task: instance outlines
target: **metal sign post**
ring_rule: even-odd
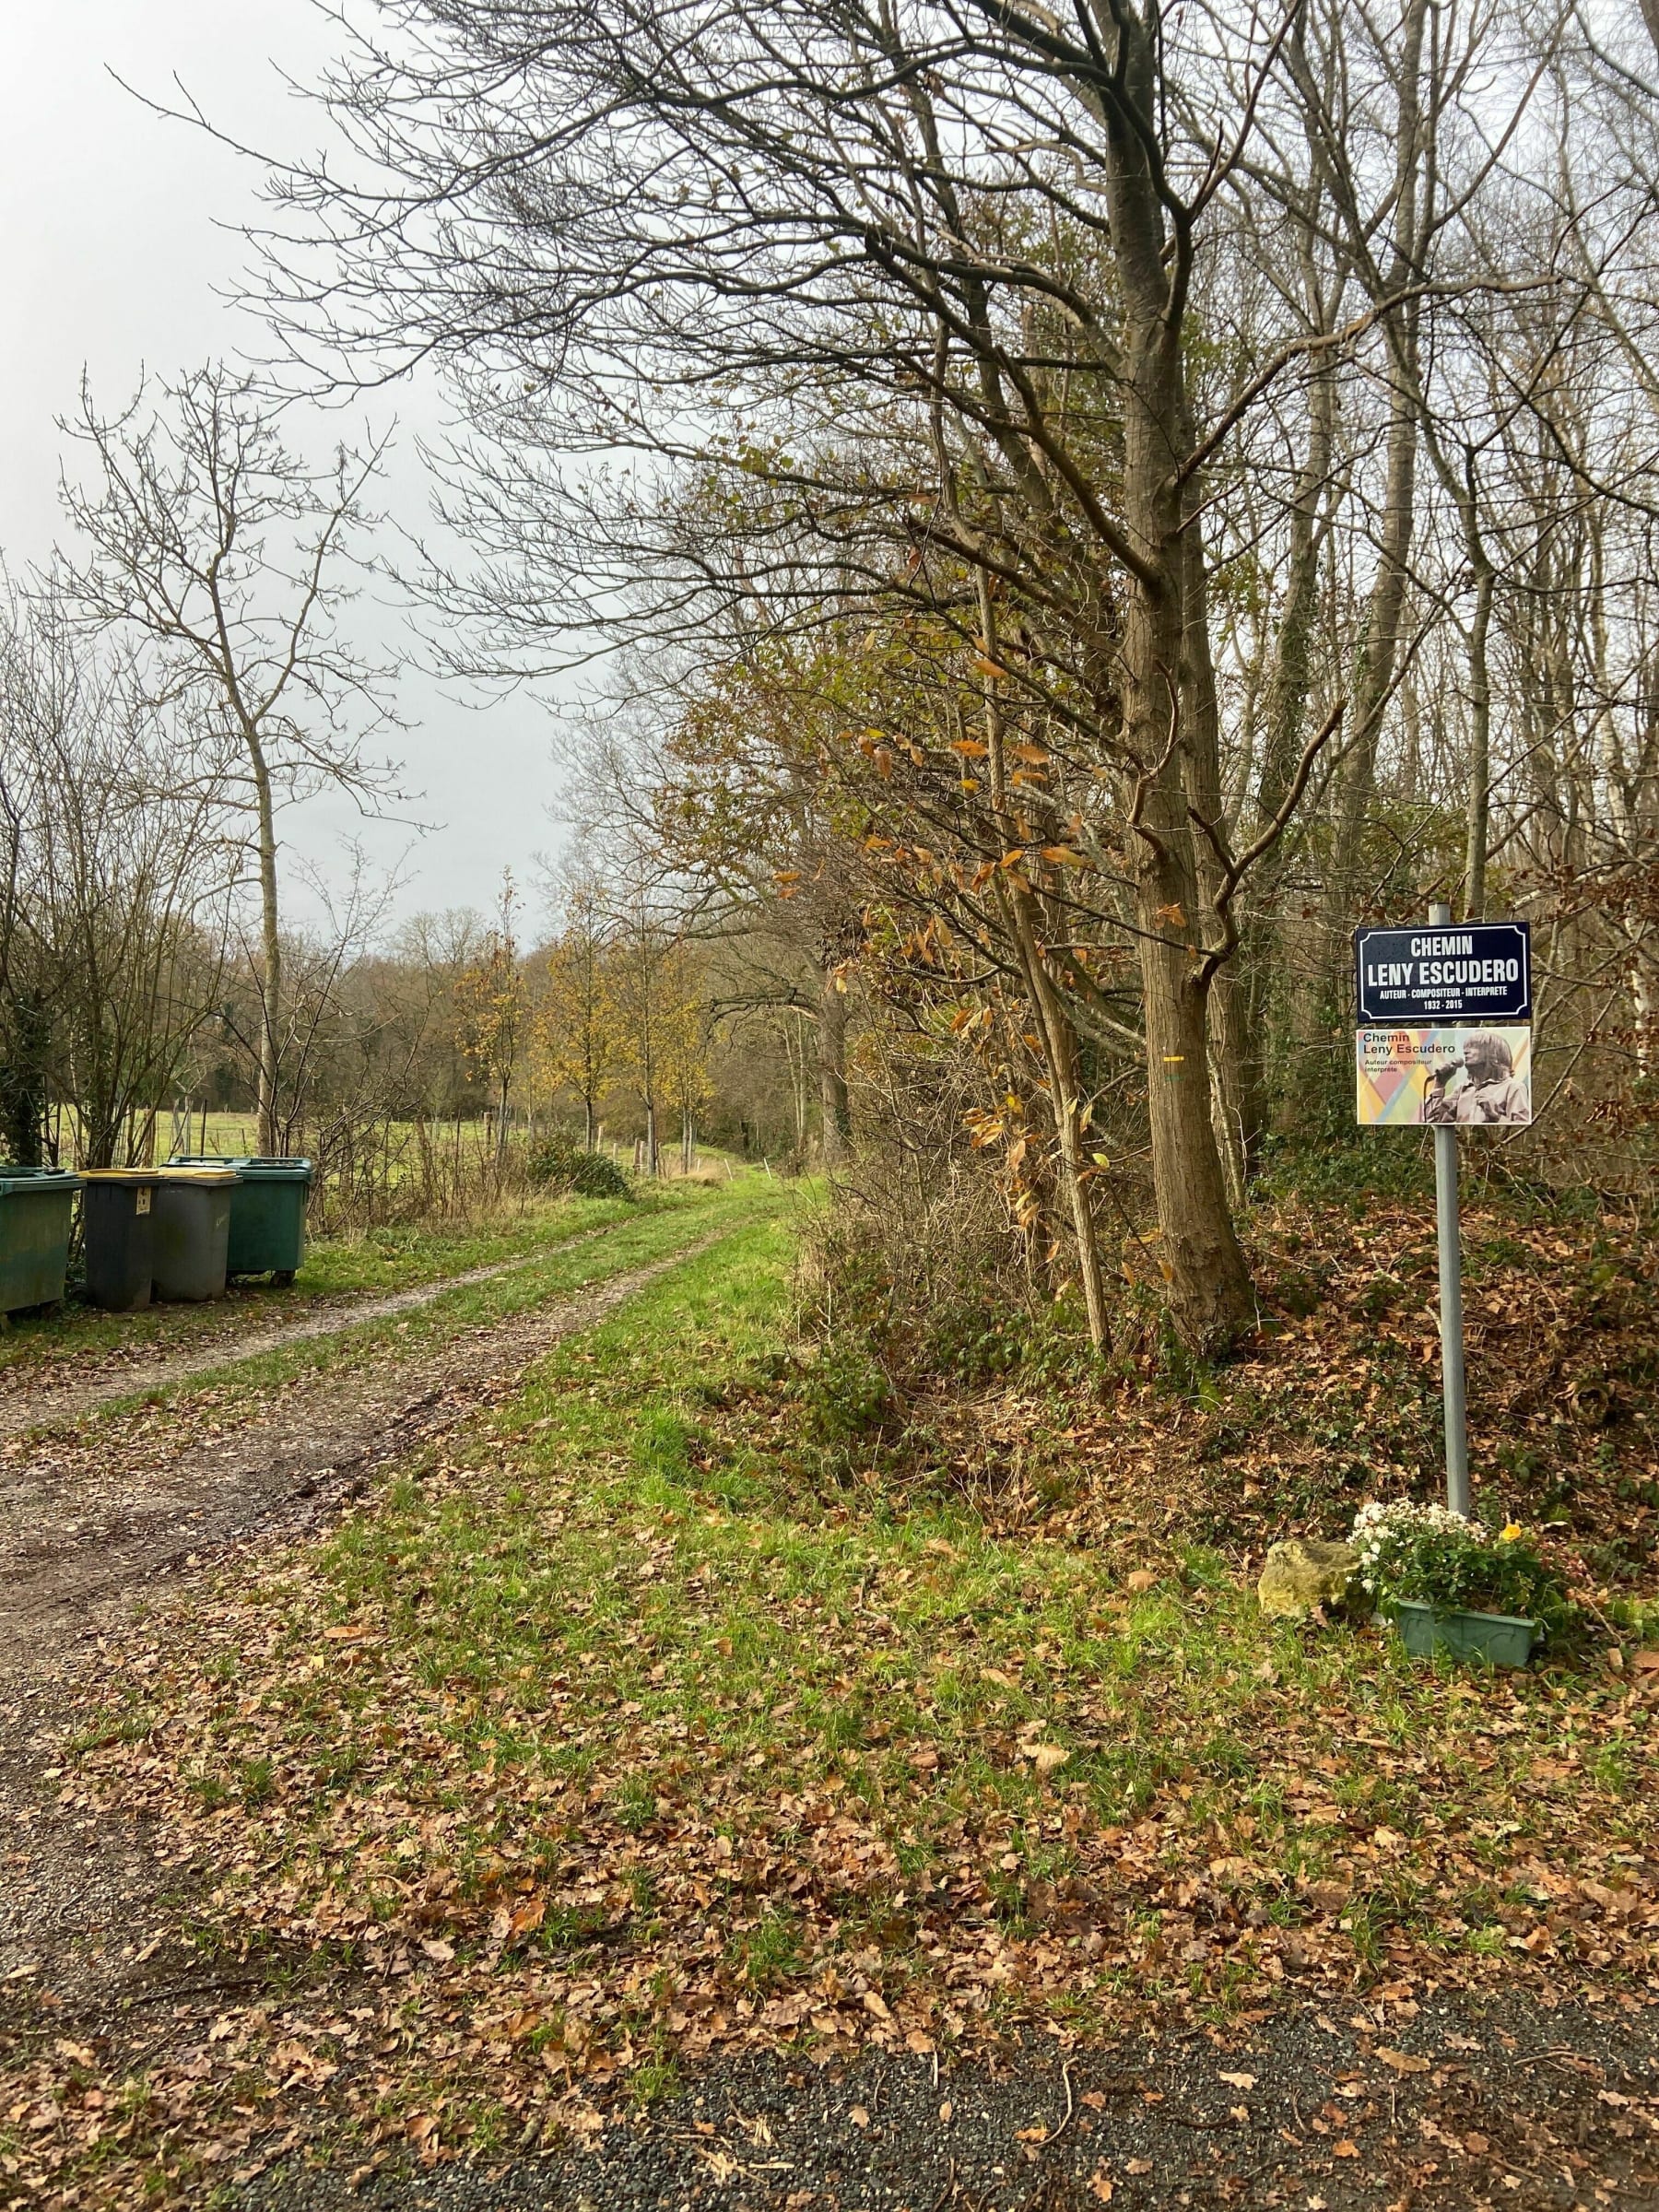
[[[1438,1234],[1440,1314],[1448,1507],[1466,1518],[1470,1504],[1466,1420],[1457,1136],[1455,1125],[1439,1124],[1433,1129]],[[1443,927],[1453,920],[1449,904],[1439,902],[1430,905],[1430,922]]]
[[[1531,1120],[1530,930],[1526,923],[1453,924],[1450,905],[1436,902],[1426,927],[1365,927],[1355,932],[1357,1118],[1362,1125],[1433,1126],[1435,1160],[1447,1498],[1452,1511],[1466,1517],[1470,1503],[1465,1381],[1458,1177],[1458,1126],[1523,1125]]]

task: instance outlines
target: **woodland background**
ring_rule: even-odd
[[[836,1260],[946,1300],[969,1283],[1038,1311],[1072,1298],[1098,1349],[1149,1284],[1191,1348],[1233,1343],[1255,1310],[1239,1225],[1265,1168],[1348,1160],[1360,1182],[1398,1178],[1414,1139],[1352,1130],[1350,930],[1449,899],[1457,916],[1524,915],[1535,925],[1535,1125],[1465,1142],[1479,1172],[1642,1208],[1652,1193],[1659,849],[1653,208],[1659,26],[1631,8],[1466,6],[1017,9],[787,0],[757,20],[718,0],[538,0],[508,12],[465,0],[399,0],[366,19],[318,95],[352,162],[274,171],[258,270],[281,372],[203,368],[70,425],[87,454],[58,564],[17,584],[5,633],[0,971],[7,1149],[101,1161],[143,1150],[186,1101],[256,1112],[263,1148],[312,1150],[339,1219],[481,1204],[548,1128],[690,1159],[695,1135],[833,1175]],[[595,669],[559,735],[564,857],[535,895],[387,932],[372,885],[335,886],[333,932],[291,931],[277,896],[281,810],[327,784],[396,805],[388,677],[350,645],[380,452],[308,465],[283,443],[296,362],[337,391],[420,361],[448,376],[458,429],[432,461],[445,535],[399,571],[451,672],[488,684]]]

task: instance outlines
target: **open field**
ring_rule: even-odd
[[[197,1111],[183,1118],[162,1113],[157,1124],[157,1159],[166,1159],[171,1151],[229,1158],[253,1156],[258,1152],[256,1119],[252,1112]],[[493,1141],[491,1125],[479,1116],[461,1119],[435,1119],[428,1124],[434,1146],[446,1152],[458,1146],[465,1158],[483,1159]],[[414,1141],[416,1125],[412,1121],[392,1121],[382,1130],[396,1174],[398,1159]],[[599,1148],[626,1167],[632,1165],[634,1142],[606,1131]],[[664,1146],[662,1157],[665,1180],[678,1175],[678,1140]],[[699,1146],[701,1165],[723,1165],[728,1156],[717,1148]],[[525,1135],[523,1120],[514,1118],[510,1141],[522,1146]],[[567,1134],[581,1135],[577,1124],[561,1124]],[[538,1117],[538,1127],[553,1125],[544,1117]]]

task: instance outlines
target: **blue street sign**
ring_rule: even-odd
[[[1530,1022],[1530,927],[1523,923],[1359,929],[1355,932],[1357,1027]]]

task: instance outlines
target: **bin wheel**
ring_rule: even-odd
[[[291,1286],[295,1280],[296,1271],[291,1269],[274,1271],[271,1278],[274,1288],[287,1288]]]

